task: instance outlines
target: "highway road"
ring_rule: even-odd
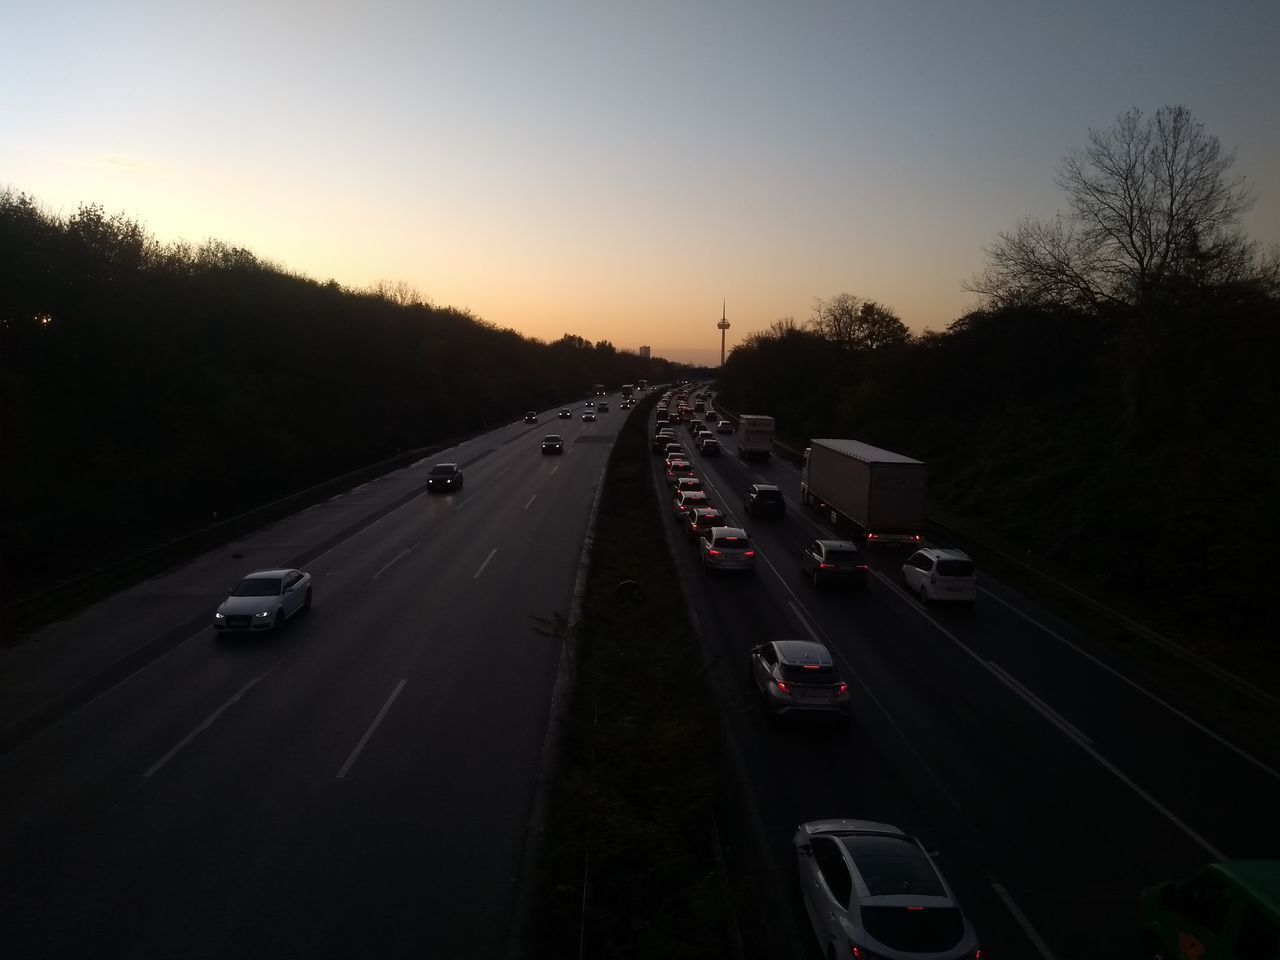
[[[819,955],[795,887],[790,838],[798,822],[829,817],[863,818],[895,823],[940,852],[940,864],[983,941],[985,958],[1128,958],[1137,954],[1136,904],[1143,886],[1181,876],[1211,859],[1280,857],[1280,744],[1260,755],[1224,737],[1195,705],[1148,685],[1084,633],[980,572],[980,597],[972,610],[925,607],[900,587],[901,548],[867,550],[872,572],[866,592],[817,591],[799,571],[799,555],[808,539],[837,536],[821,516],[799,505],[799,471],[785,462],[741,463],[728,436],[722,458],[692,457],[712,496],[755,540],[758,558],[755,577],[705,577],[673,523],[659,457],[654,456],[654,482],[660,501],[654,522],[667,525],[702,637],[715,692],[760,817],[788,911],[781,927],[769,930],[769,955],[782,955],[793,938],[802,946],[793,956]],[[757,643],[785,637],[818,638],[831,649],[851,683],[855,705],[850,723],[769,722],[746,677],[747,650]],[[785,519],[756,521],[743,513],[742,494],[751,482],[776,483],[789,501]],[[680,426],[677,439],[692,450],[691,436]]]
[[[533,620],[569,612],[593,500],[614,435],[626,414],[614,407],[593,424],[545,412],[537,425],[514,423],[334,498],[104,602],[2,653],[0,780],[0,944],[8,957],[501,957],[505,951],[561,648]],[[250,569],[294,565],[314,575],[314,607],[277,634],[216,638],[208,622],[225,589]],[[422,486],[433,462],[457,460],[465,466],[465,486],[457,493],[428,495]],[[566,437],[564,456],[542,456],[539,440],[552,431]]]

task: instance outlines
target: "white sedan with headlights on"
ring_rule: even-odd
[[[312,587],[310,574],[294,569],[273,569],[253,572],[244,577],[239,584],[228,591],[229,595],[214,614],[214,628],[220,633],[260,631],[277,628],[294,615],[307,612],[312,604]]]

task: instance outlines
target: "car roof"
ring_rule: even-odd
[[[561,435],[555,434],[549,434],[544,437],[544,441],[559,441],[562,439]]]
[[[725,526],[721,527],[713,528],[713,536],[717,538],[720,537],[727,537],[749,539],[748,535],[744,529],[736,527]]]
[[[255,571],[242,576],[242,580],[265,579],[272,579],[281,578],[286,575],[296,571],[292,568],[279,568],[275,569],[271,569]]]
[[[715,507],[708,506],[704,507],[698,507],[693,510],[693,515],[700,517],[722,517],[723,513]]]
[[[752,485],[752,488],[758,492],[780,492],[780,488],[776,485],[764,483],[757,483]]]
[[[458,469],[460,465],[456,462],[441,462],[434,465],[432,469],[447,468]]]
[[[773,643],[784,665],[793,666],[816,665],[826,667],[834,666],[830,653],[823,644],[808,640],[780,640]]]
[[[968,554],[962,550],[953,548],[947,548],[928,547],[922,548],[920,552],[924,553],[934,558],[939,559],[971,560]]]

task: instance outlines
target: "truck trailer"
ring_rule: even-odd
[[[836,527],[864,536],[868,543],[887,542],[914,544],[921,541],[926,522],[927,465],[921,461],[851,439],[814,439],[805,451],[801,482],[801,496],[803,504],[826,514]]]
[[[736,432],[737,454],[740,459],[769,459],[772,453],[775,425],[774,417],[769,416],[744,414],[739,416]]]

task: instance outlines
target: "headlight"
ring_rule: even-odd
[[[215,613],[215,620],[220,621],[225,619],[225,615],[219,611]]]
[[[255,619],[263,619],[267,618],[271,615],[271,611],[264,611],[253,614]]]

